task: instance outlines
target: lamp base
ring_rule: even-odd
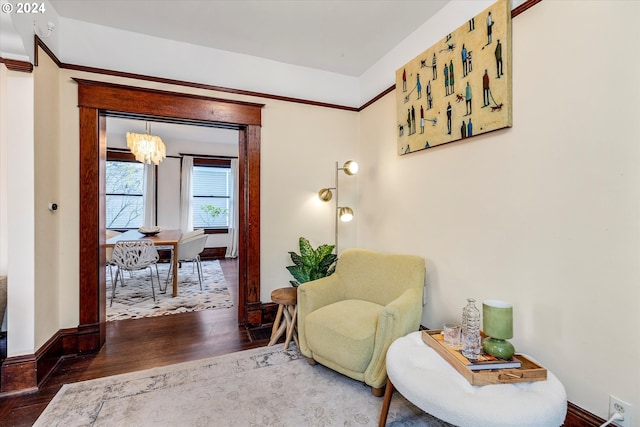
[[[501,359],[510,359],[515,353],[515,347],[508,341],[493,338],[489,337],[484,339],[482,345],[484,351],[488,354]]]

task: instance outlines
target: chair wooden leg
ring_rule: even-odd
[[[394,387],[390,379],[387,379],[386,390],[384,395],[384,399],[380,417],[379,422],[379,427],[385,427],[388,413],[392,396],[394,392]]]
[[[318,363],[312,358],[307,358],[307,361],[309,365],[315,365]]]
[[[379,388],[373,387],[371,387],[371,391],[374,396],[377,397],[382,397],[384,393],[384,387]]]

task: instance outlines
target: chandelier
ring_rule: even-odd
[[[128,147],[134,155],[136,160],[143,163],[150,164],[153,162],[157,166],[166,156],[166,148],[160,137],[150,134],[150,126],[147,121],[144,134],[127,132],[126,134],[127,144]]]

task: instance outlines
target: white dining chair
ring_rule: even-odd
[[[115,279],[112,283],[112,293],[110,306],[112,305],[115,293],[118,277],[122,277],[122,271],[134,271],[149,268],[153,299],[156,301],[153,280],[153,271],[152,266],[155,265],[159,288],[160,288],[160,282],[157,264],[159,257],[158,253],[152,241],[148,239],[141,239],[137,240],[128,240],[118,241],[113,248],[112,260],[116,264],[118,268]]]
[[[178,262],[192,262],[194,268],[197,268],[198,276],[200,284],[200,288],[202,291],[202,280],[203,276],[200,255],[204,250],[208,236],[205,234],[200,234],[193,237],[180,240],[177,247],[177,253],[176,255]],[[167,278],[167,285],[170,277],[173,263],[171,263]]]
[[[106,254],[106,264],[110,274],[111,284],[114,280],[113,273],[113,265],[114,265],[112,257],[113,251],[113,247],[107,247],[105,252]],[[108,240],[112,238],[122,234],[123,233],[113,230],[108,230],[107,228],[106,233],[106,239]]]

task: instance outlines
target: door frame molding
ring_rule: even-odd
[[[106,118],[109,114],[128,115],[139,118],[159,118],[166,121],[232,128],[239,130],[239,151],[238,156],[240,225],[239,223],[238,324],[254,326],[260,325],[262,321],[260,294],[260,158],[261,112],[265,105],[236,101],[73,78],[78,87],[80,163],[79,186],[80,195],[79,250],[79,287],[80,307],[78,333],[78,353],[89,353],[98,351],[106,340],[105,196],[106,156]]]

